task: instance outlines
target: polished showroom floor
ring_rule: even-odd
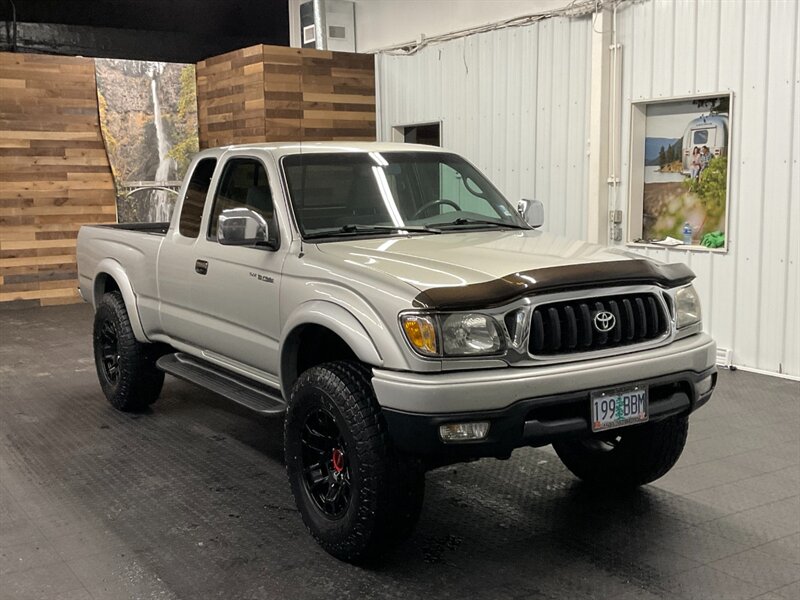
[[[91,310],[84,305],[0,311],[0,599],[208,598],[410,598],[563,599],[598,598],[796,599],[800,597],[800,383],[742,372],[722,372],[716,397],[693,417],[687,450],[674,470],[658,482],[626,496],[596,495],[577,483],[549,449],[520,449],[507,461],[486,460],[430,472],[423,515],[413,538],[377,566],[368,570],[343,564],[325,554],[308,536],[293,505],[281,460],[281,422],[264,420],[195,387],[168,378],[161,400],[147,414],[129,415],[113,411],[100,392],[91,355]]]

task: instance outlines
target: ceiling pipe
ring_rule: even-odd
[[[16,6],[14,0],[8,0],[12,10],[12,20],[11,43],[11,51],[16,53],[17,49],[17,23]]]

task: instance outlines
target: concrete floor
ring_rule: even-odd
[[[232,598],[602,598],[795,599],[800,597],[800,383],[740,372],[722,372],[716,397],[692,418],[688,447],[675,469],[663,479],[627,497],[596,496],[576,482],[549,449],[517,451],[510,461],[486,460],[430,473],[423,515],[413,538],[374,570],[342,564],[321,551],[306,532],[293,505],[281,460],[281,423],[260,418],[208,393],[169,377],[161,399],[147,415],[127,415],[114,411],[101,395],[90,351],[91,312],[87,305],[0,312],[0,597],[4,599]]]

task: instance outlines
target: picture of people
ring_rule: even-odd
[[[644,185],[642,223],[642,239],[649,242],[670,238],[682,240],[684,244],[720,247],[725,246],[728,169],[729,119],[730,96],[725,96],[649,104],[646,109],[644,160]]]
[[[701,166],[700,149],[697,147],[693,147],[691,155],[691,177],[693,181],[696,181],[699,177]]]

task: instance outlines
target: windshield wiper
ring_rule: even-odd
[[[401,226],[391,225],[359,225],[349,224],[341,227],[338,231],[344,233],[355,233],[368,232],[373,230],[382,231],[380,230],[395,231],[427,232],[436,233],[441,233],[441,231],[435,228],[430,227],[426,225],[421,226],[405,225]]]
[[[438,234],[443,232],[436,228],[428,226],[419,226],[405,225],[401,226],[393,225],[365,225],[347,224],[336,230],[330,231],[316,232],[305,237],[309,238],[326,237],[344,234],[353,234],[370,233],[378,231],[388,231],[428,233]]]
[[[454,226],[471,225],[481,225],[479,226],[487,225],[519,229],[531,229],[528,227],[512,223],[498,222],[500,221],[485,220],[459,217],[452,222],[436,224],[440,227]]]

